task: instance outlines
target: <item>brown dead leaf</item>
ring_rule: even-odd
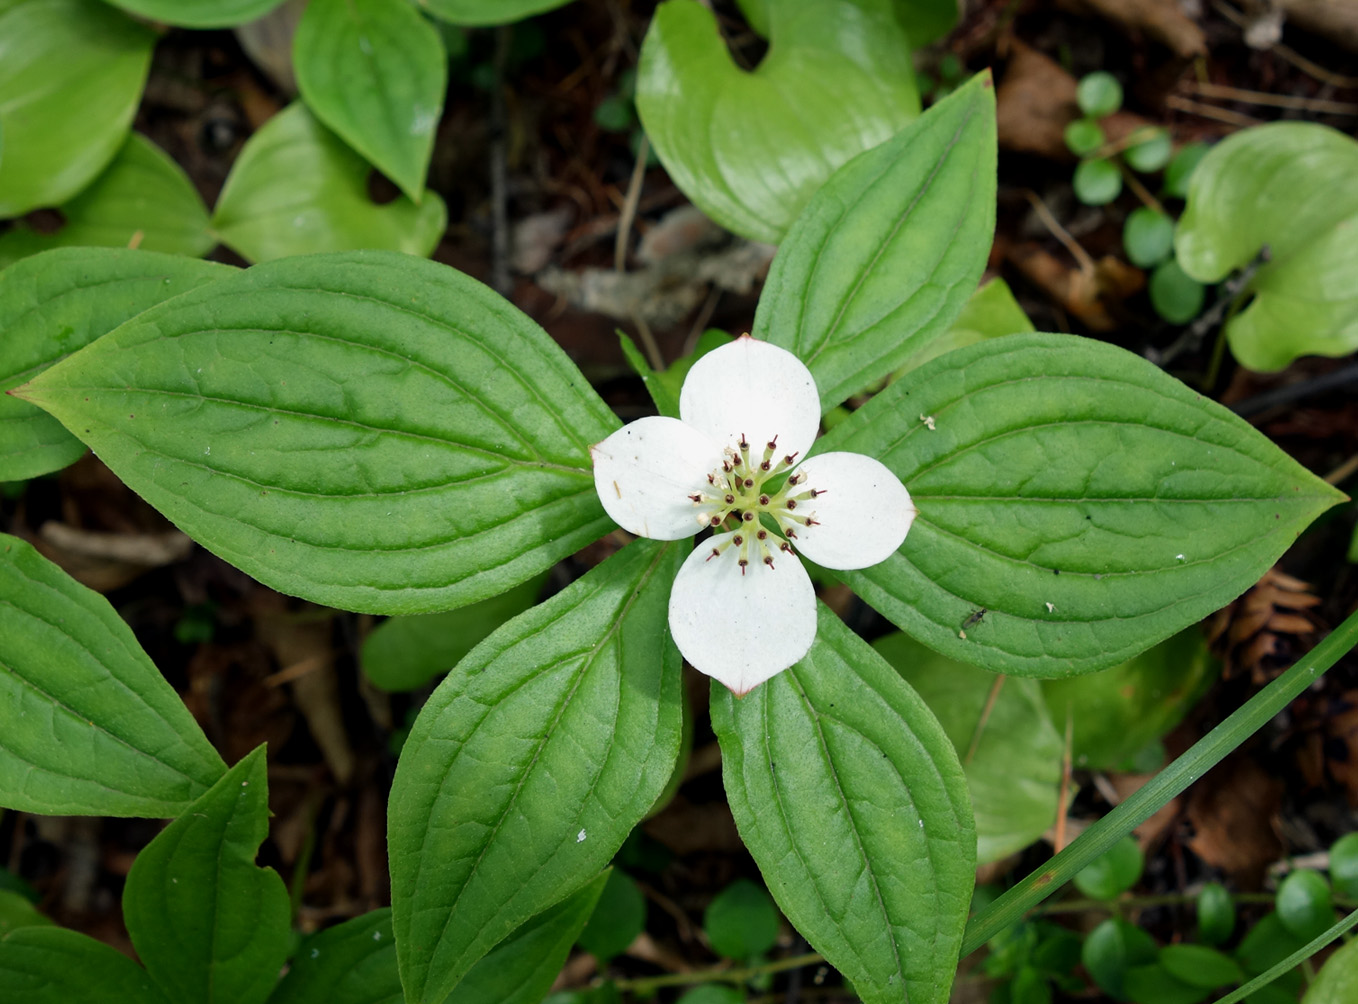
[[[145,533],[129,532],[108,533],[82,529],[54,521],[47,521],[41,526],[35,547],[79,582],[99,592],[108,592],[127,584],[151,569],[183,560],[192,550],[192,541],[178,530]]]
[[[1222,662],[1224,680],[1246,672],[1256,684],[1263,684],[1278,674],[1294,653],[1305,647],[1300,638],[1318,631],[1318,623],[1307,612],[1323,602],[1311,590],[1311,585],[1272,568],[1258,583],[1235,601],[1212,616],[1208,624],[1207,634],[1214,653]]]
[[[1078,13],[1092,13],[1120,25],[1131,32],[1143,33],[1163,43],[1181,58],[1188,59],[1207,54],[1206,40],[1201,28],[1184,13],[1178,0],[1061,0],[1061,6]]]
[[[1273,0],[1274,5],[1282,10],[1287,20],[1351,50],[1358,51],[1358,0]]]
[[[701,851],[738,853],[743,846],[728,807],[723,803],[694,804],[681,793],[675,796],[666,808],[643,824],[645,832],[676,854],[682,856]]]
[[[1021,271],[1030,281],[1044,290],[1059,305],[1094,331],[1110,331],[1116,329],[1117,323],[1109,309],[1138,291],[1144,283],[1144,273],[1113,256],[1104,256],[1089,270],[1070,265],[1033,242],[1012,245],[1006,255],[1008,261]]]
[[[1265,771],[1246,755],[1233,755],[1207,775],[1190,791],[1186,814],[1195,832],[1186,845],[1208,865],[1226,872],[1244,888],[1257,888],[1268,865],[1279,857],[1284,849],[1274,829],[1274,820],[1280,809],[1284,782]]]
[[[1334,710],[1325,718],[1323,750],[1325,766],[1331,776],[1346,789],[1350,803],[1358,807],[1358,691],[1350,691],[1339,697]]]

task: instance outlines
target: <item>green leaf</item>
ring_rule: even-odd
[[[1072,180],[1074,191],[1078,199],[1086,205],[1095,206],[1105,205],[1117,198],[1122,188],[1122,176],[1116,165],[1106,158],[1084,160],[1076,167]]]
[[[1151,962],[1156,958],[1157,945],[1151,936],[1137,927],[1117,917],[1104,920],[1085,939],[1081,957],[1083,964],[1099,987],[1118,1000],[1126,1000],[1125,977],[1130,968]]]
[[[1309,869],[1300,869],[1288,875],[1280,885],[1276,897],[1276,908],[1278,917],[1284,928],[1302,942],[1308,941],[1322,933],[1334,923],[1335,919],[1332,893],[1328,882],[1320,873]]]
[[[587,446],[615,429],[618,422],[547,333],[489,289],[446,266],[392,253],[355,252],[290,259],[249,269],[156,306],[38,377],[21,391],[90,444],[121,479],[207,547],[273,588],[344,609],[377,613],[431,612],[485,599],[533,576],[611,529],[597,498]]]
[[[1220,665],[1212,658],[1201,632],[1194,626],[1120,665],[1097,673],[1067,679],[1042,681],[1042,692],[1053,719],[1063,728],[1068,714],[1073,725],[1071,749],[1074,766],[1098,770],[1113,770],[1174,728],[1216,677]]]
[[[1358,940],[1347,943],[1328,958],[1303,998],[1303,1004],[1349,1004],[1358,999]]]
[[[1033,843],[1054,824],[1058,809],[1064,739],[1044,705],[1038,681],[1005,678],[936,653],[898,631],[876,640],[872,646],[892,664],[936,715],[962,761],[975,818],[978,863],[994,862]]]
[[[668,782],[679,751],[682,713],[680,661],[667,630],[668,593],[685,548],[639,539],[554,597],[502,626],[462,660],[435,691],[414,725],[398,766],[388,809],[394,916],[403,982],[408,1000],[439,1004],[480,957],[521,923],[582,885],[607,863]]]
[[[1216,145],[1193,170],[1186,208],[1175,239],[1179,260],[1186,273],[1202,283],[1214,283],[1253,260],[1265,244],[1270,249],[1271,263],[1259,269],[1249,286],[1255,300],[1227,324],[1226,333],[1232,352],[1244,367],[1266,371],[1280,370],[1302,354],[1345,356],[1358,346],[1358,188],[1351,182],[1358,169],[1358,141],[1318,123],[1276,123],[1243,130]]]
[[[1144,867],[1144,857],[1135,837],[1125,836],[1100,857],[1076,874],[1073,879],[1074,884],[1085,895],[1096,899],[1113,900],[1136,884],[1140,878]]]
[[[1358,833],[1350,833],[1338,839],[1332,846],[1329,855],[1329,875],[1334,888],[1341,896],[1349,898],[1358,897]]]
[[[1167,131],[1158,127],[1140,131],[1137,135],[1145,135],[1143,139],[1126,149],[1123,153],[1124,160],[1134,170],[1144,173],[1155,172],[1166,166],[1170,159],[1173,151],[1171,139]]]
[[[1185,144],[1175,153],[1166,168],[1164,179],[1165,196],[1183,199],[1187,197],[1190,180],[1197,167],[1210,148],[1207,144],[1199,142]]]
[[[0,218],[18,216],[35,208],[63,203],[85,187],[114,157],[128,133],[147,75],[156,34],[96,0],[0,0],[0,126],[5,144],[0,162]]]
[[[1128,215],[1123,232],[1123,244],[1130,262],[1142,268],[1150,268],[1165,260],[1173,251],[1174,221],[1165,213],[1143,206],[1134,210]]]
[[[474,26],[482,26],[506,24],[565,5],[570,0],[414,0],[417,4],[434,16],[451,24]]]
[[[284,0],[105,0],[149,20],[182,27],[195,28],[212,28],[233,27],[259,18],[280,5]]]
[[[308,253],[373,248],[426,256],[436,247],[446,225],[446,208],[437,193],[428,192],[419,206],[403,195],[384,205],[374,203],[368,192],[369,163],[316,120],[300,101],[279,112],[248,140],[234,164],[215,209],[213,224],[221,241],[252,262]]]
[[[850,980],[864,1003],[942,1004],[948,1000],[973,884],[975,837],[965,779],[949,740],[922,700],[878,654],[820,605],[817,641],[803,660],[739,700],[715,682],[712,689],[712,723],[721,745],[725,786],[738,829],[782,911],[818,952]]]
[[[904,28],[912,47],[916,49],[924,47],[948,34],[958,22],[959,8],[955,0],[896,0],[894,7],[897,18]]]
[[[1237,958],[1247,973],[1253,975],[1263,973],[1305,945],[1305,941],[1292,933],[1283,925],[1278,913],[1274,911],[1267,914],[1246,932],[1235,952]]]
[[[1198,938],[1207,945],[1221,945],[1229,939],[1235,928],[1236,917],[1234,904],[1231,895],[1224,886],[1216,882],[1208,882],[1199,893],[1196,905]]]
[[[0,806],[36,813],[166,817],[181,813],[222,775],[224,765],[183,704],[106,600],[78,583],[20,539],[0,533],[0,706],[6,707],[6,724],[0,735]]]
[[[1063,138],[1068,149],[1078,157],[1083,157],[1092,153],[1103,145],[1106,140],[1105,132],[1095,119],[1083,118],[1070,122],[1064,129]]]
[[[841,167],[810,201],[776,255],[757,311],[753,334],[790,350],[812,369],[825,411],[899,367],[933,339],[945,333],[976,288],[986,260],[994,229],[996,164],[994,94],[989,75],[982,73],[885,143]]]
[[[311,112],[391,179],[416,203],[420,201],[447,84],[447,55],[439,31],[408,3],[387,0],[313,0],[303,13],[294,38],[294,65],[299,89]]]
[[[0,941],[12,931],[25,927],[51,926],[54,922],[40,912],[32,901],[20,893],[6,889],[0,889]],[[3,968],[3,958],[4,950],[0,947],[0,968]]]
[[[534,605],[547,579],[542,573],[501,594],[456,610],[427,614],[393,617],[382,623],[364,640],[360,653],[361,666],[369,681],[382,690],[393,692],[414,690],[449,670],[479,642],[506,621]]]
[[[1186,983],[1171,973],[1159,962],[1129,967],[1124,977],[1125,990],[1128,997],[1135,1002],[1153,1002],[1157,1004],[1197,1004],[1211,996],[1211,990]]]
[[[166,1004],[167,1000],[144,970],[121,952],[86,935],[58,927],[26,927],[10,933],[0,943],[0,999],[28,1004]]]
[[[920,513],[900,550],[880,566],[838,574],[856,593],[909,633],[941,653],[1018,676],[1062,677],[1114,666],[1217,609],[1255,582],[1313,518],[1344,496],[1300,467],[1247,423],[1132,354],[1110,345],[1066,335],[1019,334],[955,351],[903,376],[817,443],[818,451],[847,450],[879,458],[909,487]],[[981,607],[989,612],[959,638],[964,623]]]
[[[1121,107],[1123,96],[1122,88],[1118,80],[1106,71],[1098,71],[1084,76],[1077,85],[1076,100],[1081,111],[1087,116],[1100,118],[1113,114]]]
[[[646,918],[646,899],[633,880],[620,870],[615,868],[610,870],[607,882],[588,921],[576,939],[581,948],[595,956],[601,967],[614,957],[623,953],[644,929]]]
[[[41,371],[153,305],[190,288],[234,273],[230,266],[141,251],[101,249],[61,249],[37,254],[0,272],[0,396],[0,480],[22,480],[58,470],[77,460],[86,448],[55,419],[30,403],[3,393],[22,384]]]
[[[1246,977],[1240,966],[1227,955],[1209,947],[1185,944],[1168,945],[1160,951],[1159,961],[1165,970],[1183,982],[1196,987],[1211,989],[1244,982]]]
[[[717,984],[704,984],[689,991],[679,998],[677,1004],[745,1004],[746,998],[741,991],[733,987]]]
[[[268,1004],[405,1004],[399,978],[390,909],[378,909],[316,933],[303,940],[288,968],[287,973],[268,999]]]
[[[700,335],[693,352],[677,360],[662,372],[652,369],[643,354],[626,334],[618,332],[622,349],[627,362],[642,379],[660,415],[679,418],[679,398],[683,382],[695,362],[704,355],[716,348],[729,343],[733,338],[725,332],[709,328]]]
[[[134,246],[143,250],[198,257],[212,249],[217,241],[210,231],[207,209],[187,175],[164,151],[138,133],[132,133],[108,167],[86,188],[60,209],[66,221],[59,230],[49,234],[40,233],[23,223],[0,235],[0,266],[50,248],[78,246],[125,248]]]
[[[173,1001],[230,1001],[234,1004],[255,1004],[267,998],[290,951],[288,893],[277,872],[254,865],[255,854],[267,834],[269,812],[265,755],[262,745],[244,758],[177,819],[168,825],[137,857],[129,873],[123,896],[123,913],[131,940],[147,970]]]
[[[1004,279],[996,277],[985,282],[975,290],[947,332],[923,344],[902,363],[896,374],[898,376],[952,350],[1009,334],[1033,331],[1033,326]],[[847,417],[847,410],[839,409]]]
[[[570,950],[600,899],[601,892],[613,871],[608,870],[551,908],[527,921],[474,965],[448,998],[449,1004],[539,1004],[547,994],[565,962]]]
[[[741,878],[735,881],[719,892],[704,911],[703,928],[714,951],[725,958],[743,960],[768,952],[776,943],[780,926],[780,918],[767,892],[749,880]]]
[[[1203,285],[1186,274],[1177,260],[1171,259],[1161,263],[1152,273],[1148,286],[1148,291],[1153,307],[1161,317],[1173,324],[1185,324],[1198,316],[1204,304],[1205,292]]]
[[[724,227],[755,240],[777,243],[816,189],[844,162],[890,138],[919,112],[919,100],[909,55],[910,45],[888,0],[784,0],[769,7],[769,52],[753,72],[736,66],[711,11],[695,0],[669,0],[658,8],[643,43],[637,82],[636,106],[648,135],[674,183],[701,209]]]

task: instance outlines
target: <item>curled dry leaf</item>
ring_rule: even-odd
[[[1206,40],[1202,29],[1184,13],[1178,0],[1062,0],[1061,6],[1079,13],[1093,13],[1122,26],[1131,32],[1141,32],[1163,43],[1181,58],[1187,59],[1207,54]]]

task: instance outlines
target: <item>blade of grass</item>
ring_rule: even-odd
[[[967,955],[1022,918],[1027,911],[1060,889],[1073,875],[1107,851],[1116,842],[1203,775],[1313,683],[1358,642],[1358,612],[1353,613],[1307,655],[1252,698],[1134,794],[1081,834],[1075,841],[971,918],[960,954]]]
[[[1227,995],[1217,1000],[1214,1004],[1235,1004],[1276,979],[1358,924],[1358,910],[1355,910],[1316,938],[1269,969]]]

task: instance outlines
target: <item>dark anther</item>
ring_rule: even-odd
[[[788,553],[792,553],[791,545],[785,541],[780,545],[780,549]],[[789,536],[794,536],[794,535],[789,532]]]
[[[717,548],[713,548],[710,554],[706,560],[710,561],[713,557],[718,557],[720,553]]]
[[[771,568],[775,567],[774,566],[773,559],[771,555],[764,558],[764,563]]]
[[[803,479],[803,475],[795,473],[789,476],[788,481],[788,485],[796,485]]]
[[[789,499],[786,504],[786,508],[789,510],[794,510],[796,507],[796,499]]]
[[[745,570],[748,563],[746,559],[740,559],[738,563],[740,567],[742,576],[745,574]]]
[[[776,449],[777,435],[775,435],[772,440],[767,443],[767,448],[771,451]]]
[[[737,534],[733,539],[733,543],[737,546],[743,545],[744,541],[741,535]]]
[[[799,455],[799,451],[796,451],[784,457],[784,464],[790,465],[794,463],[795,457]]]
[[[724,500],[727,505],[734,504],[735,500],[735,496],[729,493],[724,496]]]
[[[743,432],[740,439],[739,445],[742,451],[748,450],[749,445]]]
[[[695,493],[688,496],[690,499],[696,503],[700,503],[703,499],[702,494]]]
[[[794,530],[789,527],[786,531],[787,538],[794,539],[797,537]]]
[[[757,533],[757,539],[762,541],[766,539],[768,535],[766,530],[761,529]]]
[[[710,484],[715,485],[715,478],[714,474],[709,473],[707,477]]]
[[[759,498],[759,503],[764,506],[770,505],[770,497],[766,494],[761,494]]]
[[[753,478],[746,478],[743,482],[744,487],[748,488],[753,487],[754,483]]]
[[[814,489],[810,489],[810,493],[813,498],[826,493],[826,490],[822,489],[820,490]]]
[[[760,466],[762,470],[767,471],[771,470],[771,465],[769,461],[766,460],[761,462]]]
[[[745,511],[741,517],[743,521],[748,522],[753,521],[754,517],[754,513],[750,511]]]

